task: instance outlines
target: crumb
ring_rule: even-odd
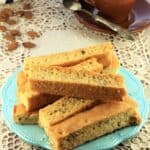
[[[16,50],[18,47],[18,43],[14,41],[15,42],[12,42],[7,45],[7,49],[5,50],[9,51]]]
[[[40,36],[39,35],[37,32],[33,31],[28,31],[27,34],[29,36],[33,39]]]
[[[30,48],[28,49],[33,48],[36,46],[34,43],[30,42],[23,42],[23,46],[26,48]]]
[[[7,40],[10,41],[15,41],[15,38],[12,34],[8,33],[3,37]]]
[[[10,19],[6,21],[8,22],[7,23],[10,25],[15,25],[17,23],[14,19]]]
[[[24,16],[24,11],[19,11],[15,12],[16,17],[17,16],[20,17]]]
[[[31,11],[25,11],[24,13],[24,17],[27,19],[32,19],[33,16]]]
[[[10,34],[14,36],[21,36],[21,34],[19,30],[15,29],[11,30],[10,29]]]
[[[0,26],[0,30],[1,32],[5,32],[7,29],[5,26],[1,25]]]
[[[31,8],[30,3],[24,3],[23,8],[25,10],[29,10]]]

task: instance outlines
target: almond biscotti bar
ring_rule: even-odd
[[[29,85],[32,90],[40,92],[45,92],[50,94],[66,96],[82,98],[93,99],[98,100],[96,99],[103,100],[123,100],[123,99],[126,94],[125,86],[124,84],[124,80],[122,76],[115,74],[102,74],[92,73],[85,71],[77,71],[73,69],[68,69],[61,67],[57,67],[43,68],[39,67],[32,70],[29,75]]]
[[[125,101],[117,102],[114,101],[112,102],[100,104],[86,111],[82,112],[79,113],[53,126],[49,125],[49,129],[45,130],[50,140],[50,142],[54,150],[71,150],[76,147],[87,142],[97,138],[108,133],[110,133],[118,129],[129,126],[134,125],[140,124],[141,120],[141,119],[137,111],[137,103],[129,98],[128,97]]]

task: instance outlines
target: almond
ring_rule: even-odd
[[[5,26],[1,25],[0,26],[0,31],[5,32],[7,29]]]
[[[15,25],[17,23],[14,19],[10,19],[6,21],[8,22],[7,23],[10,25]]]
[[[4,8],[1,12],[9,16],[9,17],[14,15],[14,11],[10,8]]]
[[[12,42],[7,45],[7,49],[5,50],[9,51],[16,50],[18,47],[18,43],[14,41],[15,42]]]
[[[37,37],[39,37],[38,33],[34,31],[28,31],[27,34],[29,36],[33,39]]]
[[[15,41],[15,38],[12,34],[8,33],[3,37],[7,40],[10,41]]]
[[[23,42],[23,46],[26,48],[30,48],[28,49],[33,48],[36,46],[34,43],[30,42]]]
[[[30,3],[24,3],[23,8],[25,10],[29,10],[31,8]]]
[[[14,30],[10,30],[10,34],[14,36],[21,36],[21,34],[19,30],[15,29]]]
[[[31,11],[25,11],[24,13],[24,17],[27,19],[32,19],[33,16]]]

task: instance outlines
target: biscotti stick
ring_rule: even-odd
[[[51,146],[56,150],[71,150],[76,147],[89,141],[111,132],[118,129],[128,126],[132,125],[136,125],[140,123],[141,119],[136,109],[137,109],[136,102],[130,99],[128,99],[122,102],[114,102],[104,103],[96,106],[91,109],[87,110],[88,111],[81,112],[67,119],[62,122],[52,126],[50,124],[48,129],[46,130],[45,130],[50,140]]]
[[[57,67],[43,68],[39,67],[32,70],[29,75],[29,85],[32,90],[40,92],[45,92],[50,94],[74,97],[92,99],[98,100],[96,99],[103,100],[114,100],[112,99],[119,100],[123,100],[123,98],[126,94],[126,92],[124,84],[124,80],[122,76],[114,74],[102,74],[92,73],[84,71],[77,71],[72,69],[68,69],[61,67]]]
[[[105,43],[99,44],[98,45],[92,46],[85,48],[81,48],[77,50],[64,52],[56,54],[47,55],[45,56],[29,57],[24,60],[24,71],[27,71],[29,68],[39,66],[44,67],[48,67],[53,65],[54,66],[71,66],[79,63],[93,57],[97,58],[100,63],[105,67],[109,66],[110,62],[111,64],[112,48],[112,44],[109,42]]]

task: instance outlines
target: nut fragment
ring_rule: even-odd
[[[37,32],[33,31],[28,31],[27,34],[29,36],[33,39],[40,36],[39,35]]]
[[[0,26],[0,30],[1,32],[5,32],[7,29],[5,26],[1,25]]]
[[[33,16],[31,11],[25,11],[24,13],[24,17],[27,19],[32,19]]]
[[[23,8],[25,10],[29,10],[31,8],[30,3],[24,3]]]
[[[24,16],[24,11],[19,11],[15,12],[16,17],[17,16],[20,17]]]
[[[0,22],[6,22],[8,20],[9,16],[6,14],[2,12],[0,12]]]
[[[14,25],[18,22],[14,21],[16,20],[11,19],[7,20],[7,23],[10,25]]]
[[[33,48],[36,46],[34,43],[30,42],[23,42],[23,46],[26,48],[30,48],[28,49]]]
[[[14,36],[21,36],[21,34],[19,30],[15,29],[11,30],[10,29],[10,34]]]
[[[9,51],[16,50],[18,47],[18,43],[16,42],[12,42],[7,45],[7,49],[5,50]]]
[[[15,41],[15,38],[12,34],[8,33],[3,37],[7,40],[10,41]]]

